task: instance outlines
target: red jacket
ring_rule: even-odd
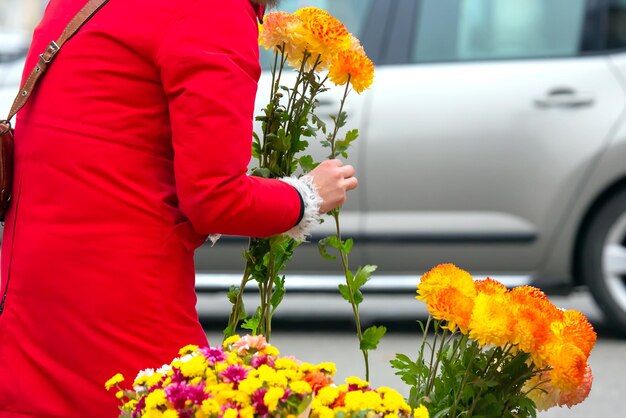
[[[195,306],[193,251],[212,233],[263,236],[284,232],[297,223],[301,204],[296,190],[283,182],[246,176],[251,149],[253,107],[260,70],[258,62],[257,13],[247,0],[111,0],[63,47],[31,99],[17,117],[14,198],[7,218],[2,244],[2,294],[7,296],[0,317],[0,418],[115,417],[118,401],[102,384],[115,373],[122,372],[130,384],[139,370],[169,362],[181,346],[191,343],[206,344],[206,336],[198,322]],[[57,37],[86,0],[51,0],[35,36],[25,69],[30,70],[49,42]]]

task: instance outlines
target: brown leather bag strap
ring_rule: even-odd
[[[89,0],[86,4],[69,23],[57,41],[52,41],[40,56],[39,60],[20,89],[14,101],[6,121],[8,123],[25,104],[30,96],[34,88],[60,49],[100,8],[106,4],[109,0]]]

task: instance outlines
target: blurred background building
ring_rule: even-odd
[[[0,32],[7,33],[25,32],[30,34],[39,20],[48,1],[49,0],[3,0],[0,3]]]

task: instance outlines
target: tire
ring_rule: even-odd
[[[605,322],[612,330],[622,333],[626,333],[626,188],[611,196],[595,213],[582,237],[581,249],[579,263],[582,278],[589,288],[595,300],[605,315]]]

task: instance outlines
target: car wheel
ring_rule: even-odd
[[[582,238],[580,266],[583,280],[588,286],[593,296],[605,315],[607,324],[622,332],[626,332],[626,190],[622,190],[614,195],[597,210]]]

